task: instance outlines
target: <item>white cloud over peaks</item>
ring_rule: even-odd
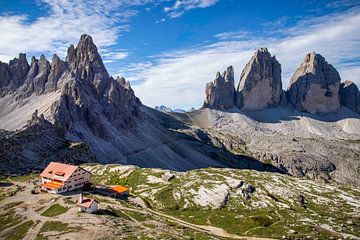
[[[131,7],[148,3],[151,0],[86,0],[80,1],[64,0],[60,1],[56,0],[38,0],[39,7],[46,9],[47,11],[45,15],[36,19],[30,19],[30,17],[25,15],[4,15],[7,13],[1,13],[0,20],[0,61],[6,61],[18,55],[19,52],[24,52],[32,54],[38,54],[47,52],[52,53],[56,53],[61,56],[64,56],[67,47],[71,44],[77,43],[81,34],[86,33],[92,35],[96,44],[101,48],[113,45],[117,40],[120,33],[128,29],[127,21],[133,16],[136,15],[136,11],[132,10]],[[124,54],[116,57],[124,57]]]
[[[275,54],[282,67],[283,87],[287,88],[289,78],[302,61],[306,53],[314,51],[323,55],[327,61],[336,67],[343,79],[350,79],[360,84],[360,29],[357,25],[360,21],[360,9],[356,8],[348,12],[300,21],[295,27],[282,29],[281,34],[256,35],[256,37],[243,39],[244,32],[239,32],[239,37],[233,32],[228,34],[224,33],[215,36],[219,40],[215,43],[200,47],[167,53],[156,57],[154,64],[148,66],[141,71],[137,71],[133,77],[136,81],[133,88],[144,104],[151,106],[164,104],[169,107],[187,109],[193,106],[200,107],[204,99],[204,91],[206,83],[214,79],[216,72],[225,70],[227,66],[233,65],[237,82],[242,70],[257,48],[266,46],[272,54]],[[125,76],[133,73],[129,72]]]
[[[185,13],[187,11],[197,8],[206,8],[211,6],[217,3],[220,0],[176,0],[176,1],[173,6],[169,7],[165,7],[164,10],[168,15],[169,17],[174,18],[179,17]]]

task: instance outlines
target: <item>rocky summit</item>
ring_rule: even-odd
[[[314,113],[325,113],[336,112],[340,107],[339,89],[341,80],[338,72],[332,65],[327,63],[324,57],[312,51],[311,53],[307,54],[303,62],[290,79],[289,87],[287,92],[289,101],[293,104],[296,109],[303,111]]]
[[[234,107],[235,94],[234,79],[234,74],[233,67],[229,66],[223,73],[217,72],[215,80],[211,82],[206,85],[204,107],[207,107],[219,109],[230,109]]]
[[[341,82],[340,88],[339,95],[340,93],[341,104],[351,110],[355,112],[360,113],[360,93],[358,87],[352,82],[348,80],[342,83]]]
[[[312,52],[306,55],[304,60],[291,78],[287,92],[282,90],[281,67],[275,56],[271,56],[267,48],[259,48],[246,65],[241,74],[237,89],[233,92],[233,80],[228,81],[225,76],[228,75],[229,69],[221,75],[218,73],[216,79],[206,85],[205,95],[204,108],[209,108],[222,110],[235,108],[248,112],[274,107],[280,107],[289,109],[295,112],[306,112],[316,114],[322,114],[337,113],[343,105],[355,113],[359,113],[359,91],[356,85],[348,80],[340,85],[341,77],[335,68],[330,64],[319,54]]]
[[[280,102],[282,90],[281,73],[281,66],[274,55],[273,58],[266,48],[261,48],[255,52],[255,53],[251,59],[246,65],[243,71],[242,71],[239,84],[237,88],[236,99],[236,104],[239,109],[248,110],[254,110],[261,109],[272,106],[278,106]]]

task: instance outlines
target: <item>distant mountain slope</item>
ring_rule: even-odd
[[[237,110],[229,112],[207,109],[203,109],[187,114],[186,122],[196,128],[200,128],[214,141],[231,152],[247,154],[266,163],[270,163],[296,176],[305,176],[315,179],[334,180],[341,183],[360,185],[360,119],[359,115],[342,107],[337,113],[322,115],[298,112],[288,108],[268,108],[263,110],[254,112],[245,112]]]

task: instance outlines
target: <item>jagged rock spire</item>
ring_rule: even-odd
[[[291,78],[287,94],[289,100],[294,107],[299,110],[314,113],[328,113],[337,111],[340,108],[339,89],[341,79],[338,72],[332,65],[327,63],[324,57],[314,52],[311,52],[306,55],[303,61]]]
[[[52,91],[57,89],[57,85],[58,81],[67,69],[65,62],[60,59],[55,53],[52,58],[51,65],[50,74],[49,72],[48,80],[45,87],[46,91]]]
[[[261,109],[272,106],[279,106],[282,91],[281,70],[281,64],[277,61],[275,56],[271,56],[267,48],[260,48],[255,53],[242,72],[237,90],[236,99],[236,104],[238,108],[246,110],[254,110]]]
[[[360,114],[360,92],[358,88],[352,81],[346,80],[346,81],[340,84],[340,88],[339,92],[341,101],[341,104],[351,110]]]
[[[6,94],[6,93],[15,91],[17,88],[23,84],[27,73],[28,73],[30,67],[27,61],[26,54],[22,53],[20,53],[18,58],[13,58],[15,59],[9,61],[9,63],[2,63],[0,60],[0,96]]]
[[[211,82],[206,85],[205,96],[204,107],[207,107],[219,109],[230,109],[234,107],[235,94],[234,79],[234,73],[233,68],[234,67],[230,66],[223,73],[221,76],[220,72],[217,72],[215,80]]]

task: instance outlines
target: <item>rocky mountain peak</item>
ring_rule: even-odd
[[[217,72],[215,80],[211,82],[206,85],[205,96],[204,107],[216,108],[221,109],[231,109],[234,105],[235,94],[234,79],[234,73],[233,68],[234,67],[230,66],[223,73],[221,76],[220,72]]]
[[[301,111],[305,111],[313,113],[328,113],[337,111],[340,108],[339,89],[341,79],[339,74],[335,68],[330,64],[327,63],[324,57],[314,52],[306,54],[306,55],[303,61],[291,78],[287,94],[288,94],[288,98],[294,107]]]
[[[351,110],[360,114],[360,92],[357,86],[352,81],[348,80],[347,80],[340,84],[340,89],[339,91],[341,104]]]
[[[15,58],[9,61],[9,63],[2,63],[0,60],[0,96],[6,94],[6,93],[15,91],[17,88],[23,84],[25,77],[30,67],[27,60],[26,56],[27,55],[23,53],[19,53],[19,58]]]
[[[274,56],[273,58],[267,49],[268,48],[259,48],[254,54],[250,61],[246,65],[241,74],[240,81],[237,89],[236,104],[238,108],[246,110],[253,110],[262,109],[271,106],[275,106],[279,105],[282,91],[281,70],[281,66]]]
[[[230,67],[227,67],[226,71],[224,71],[222,77],[224,78],[225,82],[229,82],[231,85],[231,83],[234,84],[234,71],[232,66],[228,66]]]
[[[110,84],[110,77],[104,65],[100,55],[96,46],[93,41],[92,37],[88,35],[83,34],[80,39],[75,49],[72,44],[68,49],[68,54],[66,58],[71,73],[76,79],[80,80],[84,83],[93,85],[98,93],[102,94]]]

